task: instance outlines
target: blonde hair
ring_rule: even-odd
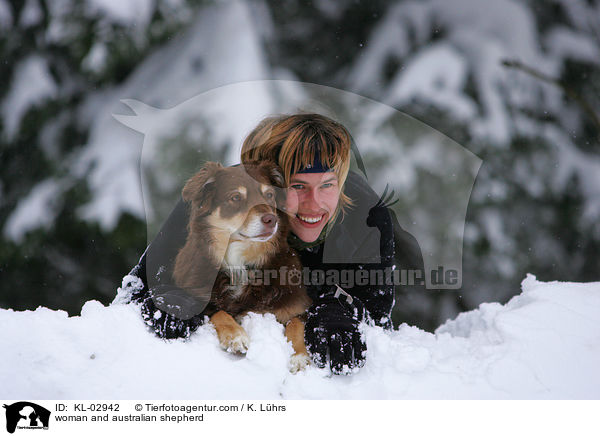
[[[266,160],[279,165],[283,173],[286,186],[290,184],[291,177],[302,169],[313,163],[318,154],[322,165],[332,169],[337,176],[340,193],[338,205],[330,220],[332,224],[340,212],[345,213],[346,209],[352,206],[352,200],[344,194],[343,190],[350,166],[351,136],[345,127],[339,123],[320,114],[309,113],[303,114],[272,116],[264,119],[249,133],[242,146],[241,157],[242,164],[254,160]]]

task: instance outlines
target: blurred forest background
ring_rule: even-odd
[[[528,271],[541,280],[600,281],[600,2],[584,0],[473,0],[365,1],[347,0],[214,2],[199,0],[0,0],[0,307],[21,310],[44,306],[78,315],[83,302],[93,298],[110,304],[123,276],[136,264],[146,245],[146,225],[139,180],[142,137],[110,118],[121,98],[134,98],[165,109],[207,90],[244,80],[281,79],[315,83],[350,91],[387,104],[427,124],[470,150],[483,161],[469,204],[464,235],[463,286],[460,291],[429,291],[415,295],[398,295],[395,319],[431,330],[446,319],[486,301],[505,302],[519,291],[520,282]],[[195,129],[185,124],[171,141],[193,141]],[[128,146],[110,140],[112,131],[129,136]],[[223,159],[233,145],[221,143]]]

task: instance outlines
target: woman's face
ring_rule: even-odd
[[[312,242],[316,240],[336,209],[339,201],[340,195],[337,176],[332,171],[322,173],[299,173],[292,176],[287,194],[286,209],[290,217],[290,226],[293,233],[305,242]]]

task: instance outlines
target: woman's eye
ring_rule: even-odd
[[[323,184],[322,187],[323,188],[328,188],[333,186],[333,184],[331,183],[325,183],[327,184]]]
[[[304,185],[298,184],[297,184],[289,186],[293,189],[298,190],[305,188],[304,187]]]

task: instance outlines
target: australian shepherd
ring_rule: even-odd
[[[184,185],[182,196],[189,208],[188,236],[185,244],[177,255],[173,274],[176,284],[191,294],[200,297],[211,296],[205,311],[216,330],[221,346],[232,353],[246,353],[249,343],[248,335],[238,322],[248,312],[273,313],[278,321],[285,325],[285,334],[295,350],[289,365],[292,373],[302,369],[310,362],[304,341],[304,315],[311,302],[300,280],[301,265],[296,252],[287,243],[288,228],[287,215],[281,211],[285,201],[284,180],[278,167],[270,163],[254,163],[231,167],[224,167],[218,163],[210,162]]]

